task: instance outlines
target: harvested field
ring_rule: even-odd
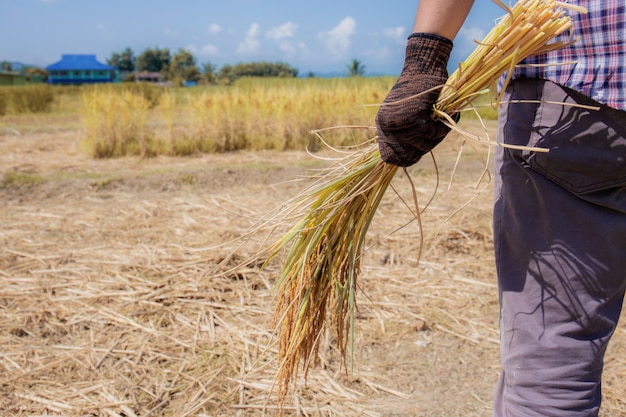
[[[79,151],[79,122],[67,116],[18,116],[0,118],[0,371],[0,416],[273,416],[278,414],[272,389],[277,365],[270,323],[273,312],[273,286],[280,266],[276,261],[260,272],[257,264],[237,265],[257,248],[265,235],[255,234],[245,241],[239,240],[270,210],[300,191],[309,169],[326,165],[303,152],[244,152],[184,158],[165,157],[95,160]],[[417,265],[418,229],[398,196],[389,192],[374,221],[360,276],[354,351],[348,373],[341,369],[331,333],[323,343],[323,366],[312,371],[287,401],[283,415],[324,416],[490,416],[492,390],[498,374],[498,306],[492,252],[491,219],[491,184],[482,183],[479,195],[475,186],[483,171],[486,148],[464,153],[449,189],[448,185],[461,141],[452,136],[436,150],[441,183],[435,199],[423,216],[426,242],[421,264]],[[626,328],[617,331],[607,356],[604,417],[626,414],[626,388],[621,384],[626,372]],[[410,171],[424,204],[435,189],[436,173],[427,157]],[[400,173],[392,185],[409,201],[410,185]],[[235,260],[216,269],[217,264],[235,250]],[[477,128],[476,121],[461,121],[468,130]]]

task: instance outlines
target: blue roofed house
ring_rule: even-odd
[[[62,54],[62,60],[46,67],[48,74],[48,83],[53,84],[77,85],[82,84],[105,83],[116,81],[116,69],[111,66],[98,62],[95,55],[79,54]]]

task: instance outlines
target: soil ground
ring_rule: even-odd
[[[80,127],[71,116],[0,118],[0,254],[0,416],[245,416],[278,415],[273,387],[276,365],[272,322],[275,281],[281,264],[274,261],[265,269],[239,263],[255,252],[265,233],[248,233],[271,210],[303,189],[312,170],[329,164],[303,152],[249,152],[181,158],[166,157],[95,160],[80,151]],[[411,201],[411,188],[404,173],[398,173],[372,225],[360,276],[353,351],[347,370],[341,368],[331,332],[322,343],[322,363],[287,396],[283,415],[332,416],[490,416],[492,391],[499,371],[498,302],[492,252],[491,212],[492,186],[487,180],[479,181],[485,168],[486,146],[464,152],[451,181],[461,140],[452,136],[435,151],[439,174],[427,158],[409,170],[421,203],[427,202],[441,180],[434,199],[422,216],[425,242],[419,264],[420,232],[402,200]],[[626,414],[626,389],[622,381],[626,370],[626,329],[618,329],[607,354],[603,417]],[[227,265],[217,265],[234,252],[237,256]],[[277,228],[279,232],[291,225],[287,222]],[[467,129],[479,128],[468,120]]]

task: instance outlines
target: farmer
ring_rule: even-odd
[[[619,319],[626,283],[626,111],[626,0],[570,0],[568,4],[586,7],[588,14],[568,10],[574,25],[573,34],[579,41],[560,50],[529,58],[524,64],[515,69],[499,109],[498,140],[503,143],[551,149],[548,153],[516,150],[498,147],[495,168],[494,240],[500,300],[502,369],[494,396],[494,416],[557,416],[577,417],[598,416],[601,399],[601,380],[604,354]],[[441,85],[448,79],[446,68],[453,40],[472,6],[473,0],[420,0],[413,31],[407,42],[405,62],[400,77],[384,101],[391,103]],[[448,133],[448,128],[431,116],[431,109],[440,91],[434,90],[397,105],[381,106],[377,118],[380,151],[383,161],[400,166],[411,166],[439,143]]]

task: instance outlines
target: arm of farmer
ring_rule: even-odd
[[[442,141],[450,129],[441,122],[433,117],[433,107],[440,93],[440,88],[448,79],[447,65],[454,39],[472,7],[474,0],[421,0],[418,6],[412,35],[408,38],[404,65],[400,76],[381,106],[376,117],[378,132],[378,141],[381,157],[385,162],[402,167],[412,165]]]

